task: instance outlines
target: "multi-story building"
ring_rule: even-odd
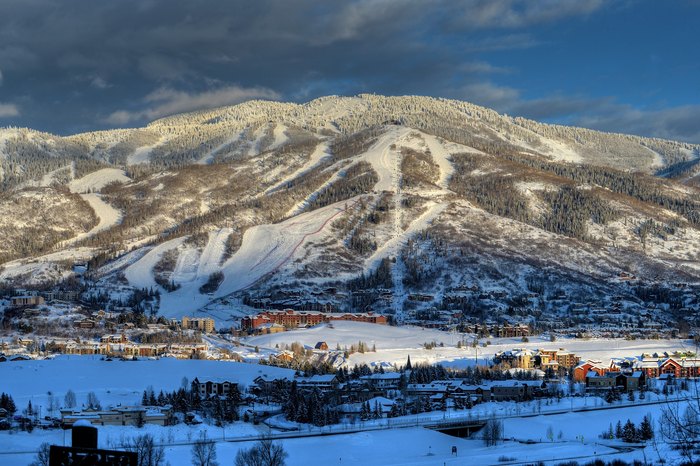
[[[182,318],[182,327],[186,329],[190,329],[197,330],[201,331],[205,333],[211,333],[215,331],[215,324],[213,319],[209,318],[195,318],[186,316]]]
[[[246,316],[241,321],[241,328],[244,330],[251,330],[259,328],[269,324],[277,324],[289,328],[295,328],[312,326],[327,322],[339,320],[363,322],[378,324],[386,324],[386,317],[372,312],[362,313],[328,313],[309,311],[296,311],[289,309],[279,311],[266,311],[253,316]]]
[[[196,377],[192,382],[192,391],[199,394],[200,398],[205,399],[214,396],[227,396],[233,389],[238,387],[237,382],[232,382],[226,379],[202,379],[201,381]]]

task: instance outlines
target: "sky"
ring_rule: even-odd
[[[323,95],[370,93],[390,95],[414,94],[460,99],[487,106],[504,113],[550,122],[700,143],[700,0],[324,0],[232,0],[228,1],[152,0],[0,0],[0,126],[24,126],[63,135],[100,129],[141,126],[162,116],[256,99],[304,102]]]

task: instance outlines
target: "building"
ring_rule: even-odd
[[[288,328],[296,328],[313,326],[333,321],[341,320],[372,323],[377,324],[387,324],[386,317],[372,312],[362,313],[327,313],[315,311],[298,311],[288,309],[279,311],[267,311],[251,316],[244,317],[241,321],[241,328],[244,330],[254,330],[270,324],[276,324]]]
[[[587,360],[587,361],[580,363],[574,368],[573,375],[573,381],[584,382],[588,373],[592,371],[601,376],[602,376],[609,372],[617,372],[618,369],[612,367],[612,363],[608,365],[603,364],[602,361],[594,360]]]
[[[211,333],[215,331],[215,324],[213,319],[209,318],[195,318],[186,316],[182,318],[182,328],[187,329],[198,330],[204,333]]]
[[[71,426],[78,421],[87,421],[96,426],[114,425],[117,426],[139,426],[143,424],[154,424],[162,426],[166,426],[172,424],[173,414],[172,406],[167,405],[165,406],[120,406],[102,411],[94,411],[90,410],[80,411],[76,411],[72,409],[61,409],[61,415],[63,426]]]
[[[36,306],[45,304],[45,299],[41,296],[36,295],[32,296],[28,295],[24,295],[22,296],[15,296],[11,298],[11,305],[16,307],[27,306]]]
[[[367,382],[374,388],[380,390],[395,390],[399,388],[400,382],[403,374],[399,372],[388,372],[384,373],[377,373],[359,377],[361,380]]]
[[[238,384],[236,382],[232,382],[226,379],[214,379],[200,380],[196,378],[191,382],[193,392],[197,392],[202,400],[214,396],[226,396],[233,390],[238,388]]]
[[[319,341],[321,342],[317,342],[314,348],[314,349],[323,351],[327,351],[329,349],[328,344],[324,341]]]
[[[524,401],[532,398],[534,389],[541,386],[541,382],[532,382],[512,380],[495,383],[491,387],[491,396],[493,401]]]
[[[339,384],[337,377],[333,374],[328,374],[324,375],[315,375],[308,377],[301,377],[295,378],[298,387],[300,388],[310,389],[317,388],[322,391],[329,390],[333,390],[337,388]]]

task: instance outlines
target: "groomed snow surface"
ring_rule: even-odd
[[[125,271],[125,275],[131,285],[138,287],[156,287],[152,272],[154,266],[166,251],[179,247],[180,253],[172,278],[182,288],[170,293],[163,293],[161,297],[160,313],[169,317],[178,317],[195,311],[212,301],[253,285],[263,278],[275,273],[300,253],[305,242],[324,234],[325,228],[345,209],[344,204],[337,204],[303,214],[278,224],[255,226],[245,231],[240,249],[220,267],[219,263],[224,251],[224,244],[231,230],[225,229],[210,234],[207,245],[201,254],[196,250],[183,244],[185,238],[179,238],[159,245],[150,251],[142,258],[129,266]],[[213,295],[203,295],[199,293],[199,287],[206,282],[210,274],[216,271],[223,271],[224,281]]]
[[[486,447],[482,440],[457,438],[419,427],[410,427],[413,417],[390,420],[408,427],[348,434],[279,440],[289,455],[286,463],[291,466],[312,464],[413,465],[479,465],[545,461],[552,465],[569,458],[584,462],[597,456],[608,461],[618,458],[628,461],[645,459],[656,461],[659,455],[673,464],[678,455],[661,442],[657,451],[651,445],[644,449],[621,453],[611,446],[621,445],[619,441],[604,441],[597,437],[612,424],[629,419],[637,424],[649,413],[655,422],[659,420],[665,403],[631,406],[625,399],[612,409],[573,413],[565,412],[571,407],[604,407],[604,400],[595,397],[538,403],[490,403],[478,405],[471,411],[423,413],[419,418],[439,419],[443,416],[469,415],[481,417],[504,416],[504,436],[507,440],[495,447]],[[11,394],[20,410],[31,400],[34,407],[46,409],[49,391],[61,401],[69,388],[76,392],[78,404],[84,403],[88,393],[93,390],[103,406],[119,403],[126,405],[138,404],[143,390],[150,386],[155,390],[174,390],[182,385],[182,377],[193,378],[220,377],[248,385],[259,375],[292,377],[293,371],[266,366],[218,361],[164,359],[131,361],[104,361],[95,356],[61,356],[53,360],[27,361],[0,364],[1,390]],[[237,450],[251,446],[250,442],[225,443],[226,439],[257,436],[269,432],[268,428],[240,422],[222,429],[210,425],[162,427],[147,425],[141,429],[130,427],[106,426],[98,428],[99,447],[116,448],[123,439],[147,433],[166,446],[166,460],[173,466],[191,465],[190,444],[203,432],[216,442],[218,460],[221,465],[232,464]],[[36,430],[32,433],[0,431],[0,463],[4,466],[24,466],[32,460],[34,451],[41,443],[64,444],[64,430]],[[560,414],[541,415],[537,413],[558,410]],[[654,403],[656,398],[650,393],[645,403]],[[554,437],[550,440],[546,434],[551,427]],[[457,456],[451,454],[453,446],[457,447]]]

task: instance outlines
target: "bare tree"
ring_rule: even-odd
[[[695,464],[694,459],[695,446],[700,438],[700,398],[697,393],[694,398],[687,403],[674,402],[670,401],[663,407],[659,425],[661,434],[668,442],[676,444],[681,455],[686,459],[688,464]]]
[[[50,452],[50,447],[49,443],[45,442],[40,445],[40,446],[35,457],[34,461],[31,462],[29,466],[49,466]]]
[[[87,396],[87,400],[86,404],[88,409],[97,410],[101,410],[101,405],[95,393],[93,392],[89,392]]]
[[[236,456],[235,462],[235,466],[285,466],[285,459],[288,455],[282,445],[274,443],[271,438],[265,437],[248,450],[239,450]]]
[[[60,407],[58,399],[54,396],[52,392],[48,392],[48,396],[47,407],[49,414],[51,415]]]
[[[219,464],[216,460],[217,457],[216,452],[216,446],[213,440],[208,439],[205,432],[203,432],[198,440],[193,445],[191,450],[192,456],[192,462],[193,466],[218,466]]]
[[[503,422],[493,417],[488,420],[483,428],[482,436],[486,446],[495,446],[502,439],[503,431]]]
[[[152,435],[144,434],[133,438],[122,443],[122,447],[124,450],[137,453],[138,457],[138,461],[137,466],[161,466],[164,464],[165,456],[165,452],[164,447],[156,444]]]
[[[71,390],[69,389],[66,393],[64,397],[64,406],[67,408],[74,408],[76,405],[76,397],[75,393]]]

